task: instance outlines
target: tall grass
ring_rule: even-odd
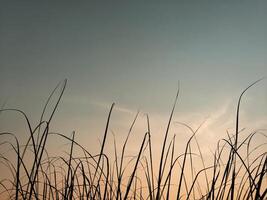
[[[0,132],[1,141],[0,145],[13,151],[16,156],[15,160],[9,157],[3,151],[0,155],[1,164],[10,172],[11,177],[0,180],[0,197],[10,199],[115,199],[119,200],[126,199],[224,199],[267,199],[267,155],[266,150],[256,156],[251,156],[260,148],[266,149],[266,134],[263,129],[248,133],[245,138],[241,139],[240,134],[245,131],[239,127],[239,116],[242,97],[248,89],[260,81],[256,81],[247,87],[241,94],[237,104],[235,128],[234,134],[227,133],[227,137],[218,141],[216,150],[212,154],[213,165],[207,166],[199,143],[197,138],[197,134],[202,124],[195,130],[187,124],[179,123],[190,131],[191,135],[186,143],[184,151],[177,156],[175,135],[170,138],[170,127],[179,93],[178,89],[168,122],[159,156],[153,155],[152,139],[149,116],[146,116],[147,128],[138,148],[138,153],[129,159],[126,158],[125,154],[130,136],[139,114],[137,113],[130,127],[120,153],[117,146],[116,140],[114,136],[114,160],[111,160],[111,156],[105,153],[105,149],[109,126],[115,104],[111,104],[99,153],[93,155],[83,146],[75,141],[75,132],[69,137],[61,133],[52,132],[50,128],[54,114],[58,107],[65,89],[67,81],[65,80],[56,86],[45,103],[38,126],[33,127],[25,112],[18,109],[6,109],[2,107],[0,114],[8,112],[14,112],[22,116],[27,126],[29,135],[26,143],[22,146],[15,133],[5,132]],[[55,157],[49,156],[47,142],[50,137],[58,137],[70,144],[67,156],[59,155]],[[58,96],[55,104],[50,112],[48,119],[43,119],[54,96]],[[262,144],[252,146],[252,140],[257,136],[262,137]],[[196,159],[201,160],[200,169],[195,168]],[[193,146],[197,146],[197,151],[193,152]],[[77,149],[81,154],[74,154]],[[159,162],[158,166],[154,163]]]

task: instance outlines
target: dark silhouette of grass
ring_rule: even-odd
[[[155,163],[155,156],[153,152],[149,116],[146,114],[147,128],[138,150],[138,154],[126,159],[125,152],[127,148],[128,140],[138,117],[139,111],[135,116],[122,147],[121,154],[118,150],[115,136],[114,140],[114,162],[105,152],[105,148],[114,103],[111,106],[108,116],[99,154],[93,155],[75,141],[75,131],[70,138],[63,134],[50,131],[51,122],[63,95],[67,81],[65,80],[57,85],[48,98],[42,111],[39,123],[36,127],[33,127],[28,117],[21,109],[6,109],[2,106],[0,114],[7,112],[15,112],[22,115],[27,125],[29,136],[25,145],[21,145],[15,133],[4,132],[0,133],[0,137],[5,138],[0,144],[9,146],[16,155],[15,161],[13,161],[3,153],[0,154],[0,161],[11,173],[10,179],[0,179],[0,197],[11,199],[115,199],[119,200],[134,199],[213,199],[267,199],[267,153],[264,152],[252,158],[251,154],[261,147],[266,146],[266,142],[253,147],[252,140],[257,136],[261,136],[265,141],[267,137],[263,130],[258,130],[248,134],[243,140],[239,136],[244,130],[239,128],[239,116],[242,97],[246,91],[261,80],[260,79],[247,87],[241,94],[237,104],[235,130],[234,136],[227,132],[227,138],[218,141],[216,149],[213,153],[213,162],[212,166],[207,166],[196,135],[204,122],[195,130],[185,123],[176,122],[188,129],[191,135],[186,144],[184,151],[179,156],[175,156],[175,135],[168,141],[169,131],[179,93],[178,89],[168,122],[159,158],[159,165],[157,169]],[[67,156],[60,155],[56,157],[50,157],[46,149],[48,137],[59,137],[63,140],[70,142],[70,148]],[[58,93],[57,99],[47,120],[43,119],[48,106]],[[197,172],[194,163],[196,158],[200,159],[202,167]],[[78,157],[75,153],[75,149],[82,152]],[[194,153],[192,148],[195,144],[198,152]],[[27,156],[31,158],[31,162],[28,162]],[[186,172],[190,172],[191,179]],[[155,170],[159,171],[156,177]],[[203,175],[203,180],[198,179]]]

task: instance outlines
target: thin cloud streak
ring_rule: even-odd
[[[137,112],[137,111],[132,110],[124,106],[122,106],[115,104],[114,109],[116,111],[122,112],[124,113],[133,114]],[[107,109],[110,108],[111,104],[112,103],[108,103],[99,101],[90,101],[90,103],[91,105],[99,107],[103,109]]]

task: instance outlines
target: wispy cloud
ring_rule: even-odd
[[[123,106],[115,104],[114,109],[114,110],[125,113],[131,114],[136,113],[136,110],[130,110],[132,109],[125,107],[127,106]],[[91,105],[106,109],[109,109],[111,105],[111,103],[109,103],[101,101],[90,101],[90,103]]]

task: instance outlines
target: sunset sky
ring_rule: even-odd
[[[109,108],[113,101],[117,103],[111,121],[111,129],[119,140],[124,138],[137,110],[142,111],[135,130],[137,137],[144,135],[145,129],[144,113],[148,113],[151,117],[153,136],[157,138],[163,135],[178,86],[180,82],[180,95],[173,120],[187,123],[195,128],[203,121],[208,119],[200,134],[203,144],[225,137],[225,130],[234,127],[234,115],[239,94],[251,83],[267,75],[267,1],[179,1],[166,3],[153,1],[72,1],[8,1],[0,2],[0,104],[7,108],[19,108],[26,112],[33,123],[37,124],[45,101],[57,83],[67,78],[68,84],[61,103],[53,121],[53,130],[69,135],[74,129],[77,133],[76,138],[84,145],[98,142],[102,137]],[[263,80],[254,87],[244,96],[241,115],[241,126],[250,130],[267,127],[267,81]],[[15,114],[0,115],[0,130],[13,130],[19,135],[23,135],[24,122]],[[179,133],[180,126],[173,123],[173,133]],[[136,142],[132,139],[133,149]]]

